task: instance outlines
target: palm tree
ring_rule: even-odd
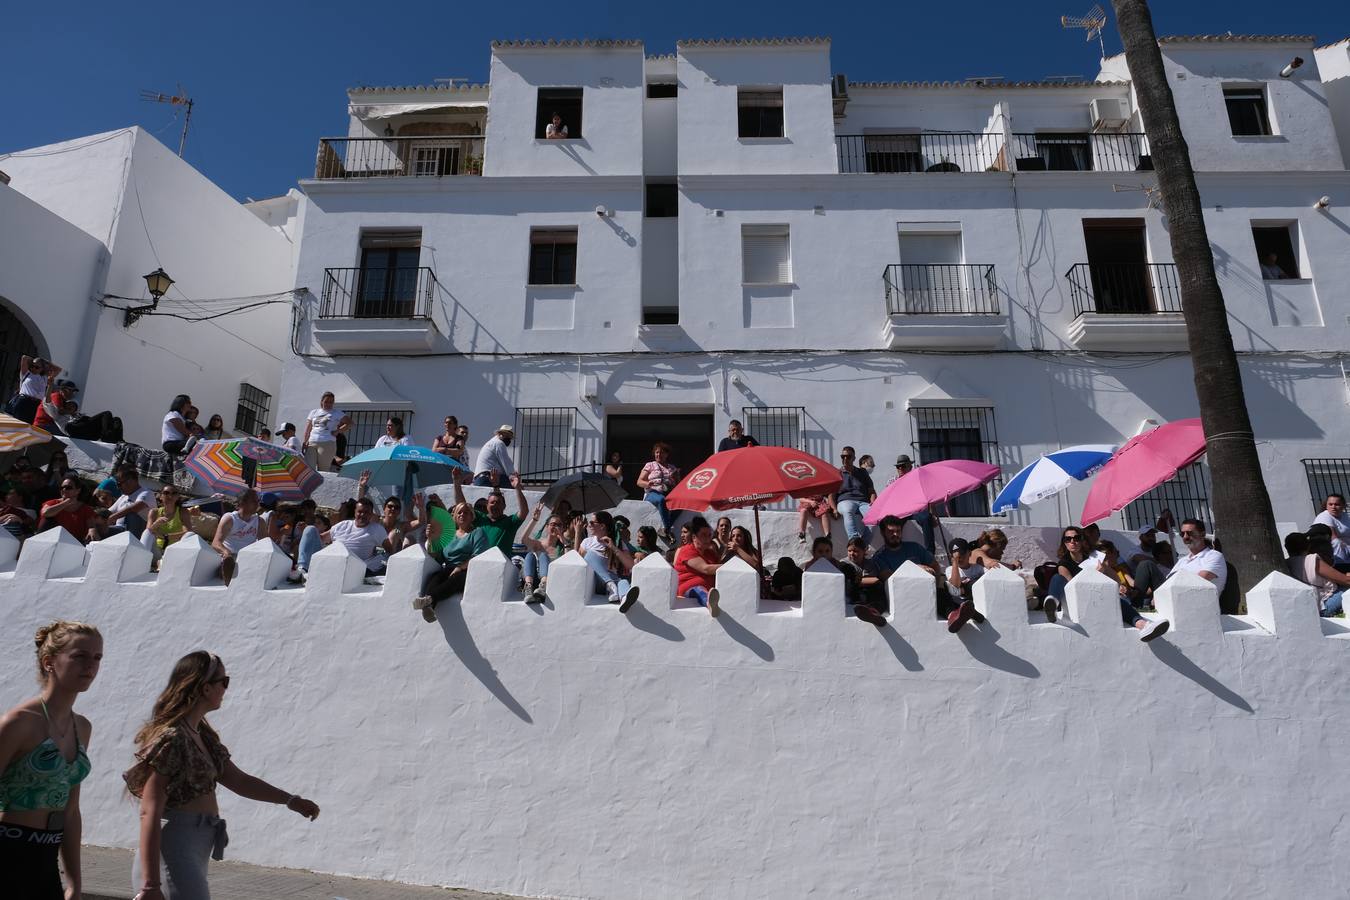
[[[1227,557],[1238,569],[1244,593],[1270,572],[1283,569],[1283,556],[1267,489],[1264,483],[1221,289],[1218,283],[1196,182],[1146,0],[1111,0],[1151,152],[1170,234],[1194,372],[1195,389],[1207,443],[1207,453],[1212,475],[1212,509]]]

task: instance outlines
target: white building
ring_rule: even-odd
[[[700,461],[734,417],[762,441],[794,443],[829,459],[846,443],[874,456],[888,478],[894,457],[981,456],[1012,471],[1045,450],[1079,442],[1122,443],[1146,423],[1198,415],[1165,216],[1151,201],[1155,181],[1123,55],[1106,59],[1095,82],[852,83],[832,74],[828,39],[681,42],[674,57],[646,57],[639,42],[494,43],[490,85],[353,89],[348,137],[321,140],[315,178],[302,181],[296,285],[308,288],[283,381],[281,417],[300,418],[328,388],[356,419],[355,450],[370,445],[389,413],[403,415],[416,439],[428,443],[447,412],[469,425],[476,445],[503,421],[516,424],[520,469],[540,473],[589,463],[618,448],[634,476],[654,439],[670,440],[685,467]],[[1343,286],[1350,281],[1349,179],[1319,66],[1326,57],[1305,37],[1163,38],[1162,48],[1193,159],[1277,519],[1306,522],[1314,496],[1348,476]],[[1201,467],[1124,515],[1130,525],[1162,507],[1206,513],[1206,474]],[[1011,515],[1010,523],[1052,524],[1077,512],[1081,493]],[[569,130],[568,140],[544,140],[544,125],[556,110]],[[984,515],[986,499],[962,500],[957,513]],[[1259,257],[1274,252],[1280,272],[1263,278]],[[1306,61],[1288,79],[1278,73],[1296,54]]]
[[[10,181],[0,188],[0,384],[7,397],[16,384],[19,354],[39,354],[63,366],[82,389],[77,399],[84,412],[109,410],[123,419],[125,439],[158,449],[161,422],[174,394],[188,393],[201,411],[201,425],[218,412],[228,432],[253,433],[274,421],[283,357],[288,351],[289,311],[293,286],[292,243],[285,230],[293,197],[264,201],[256,213],[237,202],[145,131],[134,127],[0,156],[0,166]],[[144,275],[161,267],[176,281],[154,311],[127,326],[123,309],[151,304]]]

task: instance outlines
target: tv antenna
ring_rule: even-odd
[[[1094,37],[1099,41],[1102,59],[1106,57],[1102,34],[1107,21],[1107,16],[1101,5],[1094,5],[1084,16],[1061,16],[1061,27],[1083,29],[1086,34],[1086,39],[1089,43]]]
[[[186,95],[180,84],[176,95],[168,95],[158,92],[147,90],[142,90],[140,96],[141,100],[150,102],[167,103],[185,108],[185,113],[178,151],[179,158],[183,157],[185,143],[188,132],[194,101]]]
[[[1112,184],[1112,191],[1116,193],[1125,192],[1143,192],[1147,198],[1147,210],[1159,209],[1162,205],[1162,196],[1158,185],[1141,184],[1137,185]]]

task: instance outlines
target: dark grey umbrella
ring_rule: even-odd
[[[615,507],[627,497],[626,491],[617,481],[605,474],[593,472],[577,472],[560,478],[550,485],[541,498],[540,503],[554,510],[561,501],[566,501],[572,509],[586,514]]]

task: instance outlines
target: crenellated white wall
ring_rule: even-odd
[[[191,536],[170,550],[157,579],[133,545],[109,540],[86,551],[55,530],[28,541],[16,571],[0,575],[1,702],[8,706],[32,692],[31,632],[58,615],[95,622],[106,636],[104,670],[77,707],[94,722],[93,773],[81,789],[87,842],[133,847],[137,812],[120,787],[132,740],[175,658],[201,646],[222,654],[233,682],[224,707],[211,718],[242,767],[322,804],[317,823],[222,793],[222,810],[231,827],[230,859],[537,896],[630,897],[933,896],[1332,896],[1340,892],[1340,872],[1328,864],[1348,794],[1333,772],[1350,731],[1336,688],[1350,671],[1345,624],[1318,618],[1309,589],[1274,574],[1248,596],[1249,617],[1220,617],[1212,586],[1183,575],[1158,600],[1173,630],[1148,646],[1121,624],[1113,583],[1088,573],[1070,585],[1069,624],[1048,624],[1026,610],[1017,576],[993,572],[976,586],[976,603],[989,620],[952,636],[934,615],[930,577],[909,565],[891,579],[892,621],[880,631],[847,615],[837,573],[807,572],[801,604],[758,602],[751,570],[737,563],[721,570],[722,616],[673,600],[673,571],[658,558],[638,566],[641,600],[626,617],[591,593],[585,564],[572,555],[555,564],[550,604],[530,608],[513,596],[511,565],[493,549],[471,562],[467,594],[441,603],[437,625],[426,625],[407,603],[430,564],[419,549],[394,556],[383,588],[361,583],[360,564],[338,546],[318,554],[306,587],[284,584],[284,561],[265,540],[243,552],[238,580],[227,590],[203,577],[215,554]]]

